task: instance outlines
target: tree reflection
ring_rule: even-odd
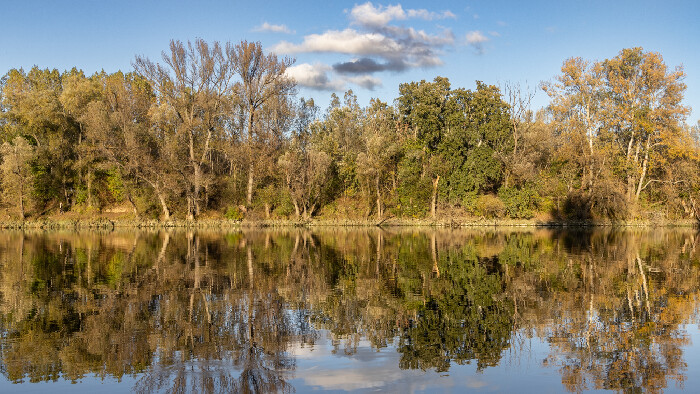
[[[597,389],[662,391],[672,380],[682,385],[687,372],[682,348],[689,343],[682,325],[697,318],[700,260],[699,235],[689,231],[588,231],[584,232],[548,231],[494,232],[471,230],[348,230],[336,228],[318,232],[305,230],[249,231],[224,234],[191,231],[123,233],[0,233],[0,372],[13,382],[67,379],[75,382],[89,375],[121,379],[124,375],[138,376],[137,392],[289,392],[296,367],[293,349],[315,346],[322,329],[330,335],[337,354],[355,354],[364,339],[377,349],[390,348],[400,352],[399,368],[447,371],[455,364],[475,363],[478,371],[499,364],[506,350],[517,350],[523,336],[539,336],[551,343],[551,353],[542,364],[560,370],[564,387],[571,391]]]

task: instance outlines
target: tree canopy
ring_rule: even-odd
[[[560,75],[540,86],[552,99],[547,107],[534,113],[529,104],[533,93],[507,83],[503,88],[476,80],[474,89],[455,87],[444,77],[400,84],[394,103],[374,99],[363,108],[352,91],[331,98],[330,107],[321,112],[312,99],[296,97],[296,82],[285,73],[295,60],[266,52],[258,42],[221,43],[199,40],[188,42],[173,41],[159,63],[137,55],[133,71],[86,75],[80,70],[12,69],[2,78],[0,124],[3,163],[2,196],[6,215],[34,218],[66,212],[93,215],[117,208],[139,218],[188,219],[223,217],[234,219],[311,219],[384,220],[389,217],[446,219],[455,217],[563,220],[690,219],[700,216],[700,150],[697,127],[685,124],[690,110],[683,102],[685,72],[681,67],[668,67],[659,53],[630,48],[599,62],[574,57],[563,62]]]

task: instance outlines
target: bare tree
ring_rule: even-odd
[[[523,90],[520,85],[507,82],[503,87],[504,97],[508,104],[511,125],[513,144],[513,148],[503,160],[507,165],[504,180],[504,186],[509,188],[512,176],[520,174],[525,171],[522,167],[531,166],[532,162],[526,159],[523,154],[525,147],[523,146],[526,135],[533,123],[531,107],[531,102],[535,94],[527,88]]]
[[[255,158],[256,146],[265,139],[266,132],[257,118],[260,109],[274,98],[294,93],[295,81],[285,75],[287,67],[293,64],[294,60],[286,57],[279,60],[274,53],[264,54],[260,42],[252,42],[242,41],[234,46],[228,45],[226,51],[235,72],[240,77],[240,81],[235,85],[235,90],[239,100],[241,112],[245,115],[244,138],[248,163],[248,177],[246,203],[248,207],[252,205],[252,201],[257,162]]]
[[[179,152],[186,160],[186,171],[182,172],[188,185],[187,196],[187,219],[193,219],[201,212],[200,195],[210,173],[206,167],[216,134],[222,132],[224,120],[230,113],[230,99],[233,92],[233,81],[234,71],[231,46],[227,44],[225,52],[217,41],[210,45],[200,38],[193,43],[188,41],[186,45],[179,41],[170,41],[170,51],[162,54],[164,65],[154,63],[146,57],[137,56],[134,65],[136,71],[148,80],[156,93],[158,105],[167,107],[174,112],[174,131],[183,141],[186,148],[185,152]]]

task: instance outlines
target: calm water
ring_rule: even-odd
[[[700,392],[700,234],[692,230],[569,231],[365,230],[336,229],[320,231],[166,232],[0,233],[0,392],[301,392],[337,391],[448,392],[481,391],[553,392],[594,390]]]

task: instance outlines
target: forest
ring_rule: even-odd
[[[295,60],[264,51],[260,42],[172,42],[159,61],[136,55],[131,72],[85,74],[82,70],[12,69],[0,80],[1,191],[3,220],[29,220],[62,215],[97,217],[111,211],[136,219],[183,220],[216,219],[245,220],[359,220],[468,218],[563,221],[694,220],[700,218],[700,126],[686,123],[691,109],[683,104],[685,70],[666,66],[661,55],[638,48],[623,49],[615,56],[599,62],[575,57],[563,61],[560,74],[539,86],[549,97],[549,105],[535,112],[530,105],[534,93],[513,83],[498,87],[478,80],[474,90],[452,86],[446,77],[401,84],[393,104],[373,98],[364,108],[350,89],[342,97],[332,94],[328,108],[318,108],[312,98],[299,98],[295,81],[285,73]]]

